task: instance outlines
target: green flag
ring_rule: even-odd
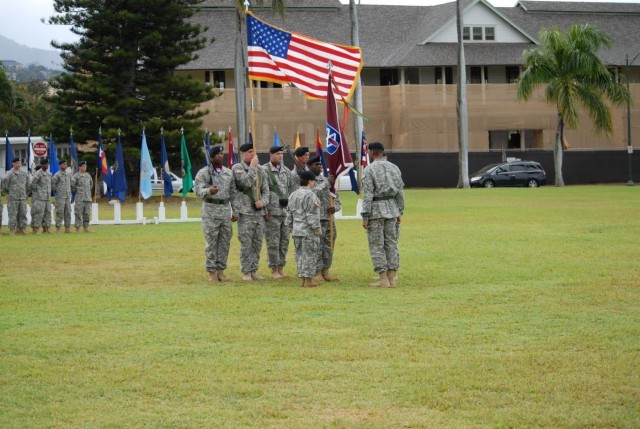
[[[191,165],[185,139],[184,134],[182,134],[181,139],[181,158],[182,176],[182,180],[183,184],[182,191],[183,198],[186,198],[187,193],[192,190],[193,186],[193,180],[191,170]]]

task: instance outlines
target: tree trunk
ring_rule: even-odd
[[[558,113],[558,121],[556,139],[556,143],[554,147],[554,160],[555,182],[555,186],[561,187],[565,185],[564,182],[562,173],[563,157],[563,140],[564,122],[562,116]]]
[[[246,123],[247,125],[246,114],[246,65],[243,44],[242,33],[243,35],[242,15],[242,11],[237,11],[236,18],[235,60],[234,66],[235,76],[236,98],[236,112],[237,140],[236,147],[239,151],[239,147],[246,143],[247,134]],[[256,130],[252,130],[254,134],[254,142]]]
[[[358,180],[358,185],[361,186],[362,166],[361,168],[362,144],[362,136],[364,129],[363,118],[357,114],[354,118],[355,138],[356,157],[358,164],[356,165],[356,169]],[[353,46],[359,46],[359,27],[355,0],[350,0],[351,24],[351,41]],[[356,110],[364,114],[363,109],[362,90],[360,77],[359,75],[354,94],[354,106]]]
[[[457,118],[459,145],[459,178],[457,188],[470,188],[468,169],[468,116],[466,94],[466,66],[464,52],[463,35],[463,30],[462,7],[461,0],[456,0],[457,29],[458,37],[458,61],[457,84]],[[444,78],[444,70],[443,72],[443,80]]]

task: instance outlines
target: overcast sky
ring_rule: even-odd
[[[77,38],[70,32],[68,27],[44,24],[40,19],[47,18],[53,14],[53,0],[0,0],[0,8],[2,19],[0,27],[0,34],[28,47],[47,49],[53,49],[50,45],[51,39],[63,42],[73,41]],[[430,5],[445,3],[449,0],[362,0],[360,4]],[[495,6],[506,7],[515,5],[518,0],[488,0]],[[640,0],[619,0],[616,2],[640,2]],[[343,4],[348,4],[349,0],[340,0]]]

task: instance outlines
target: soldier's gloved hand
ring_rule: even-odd
[[[320,228],[316,229],[314,232],[315,236],[321,237],[320,236],[322,235],[321,230]]]
[[[214,195],[218,193],[218,187],[214,185],[212,185],[209,189],[210,194]]]
[[[234,215],[231,216],[231,221],[234,222],[236,222],[238,219],[238,217]]]
[[[364,219],[362,224],[364,229],[369,229],[370,225],[369,226],[369,221]]]
[[[334,186],[335,184],[335,179],[336,179],[334,175],[329,175],[328,178],[328,180],[331,186]]]
[[[328,213],[330,214],[334,214],[336,211],[334,206],[330,206],[328,209]]]
[[[259,159],[257,155],[252,158],[250,163],[250,167],[256,167],[258,165],[259,161]]]
[[[398,216],[396,220],[396,224],[401,224],[401,216]]]
[[[261,200],[259,200],[255,202],[255,207],[258,209],[260,209],[264,207],[265,205],[263,201]]]
[[[269,221],[270,220],[270,216],[267,212],[263,217],[265,221]]]

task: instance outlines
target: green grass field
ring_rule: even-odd
[[[368,288],[374,275],[360,221],[339,220],[334,270],[342,282],[301,289],[296,279],[243,284],[240,279],[237,235],[232,240],[229,274],[235,281],[229,284],[207,284],[204,266],[204,242],[200,223],[147,225],[93,226],[91,234],[0,236],[0,428],[536,428],[635,428],[640,426],[640,187],[588,186],[557,188],[549,186],[537,189],[408,190],[400,240],[401,264],[398,289]],[[343,192],[347,215],[355,212],[355,196]],[[135,204],[125,204],[123,218],[135,218]],[[190,199],[190,216],[198,216],[197,201]],[[287,274],[296,274],[291,248]],[[263,257],[261,275],[269,274]]]

